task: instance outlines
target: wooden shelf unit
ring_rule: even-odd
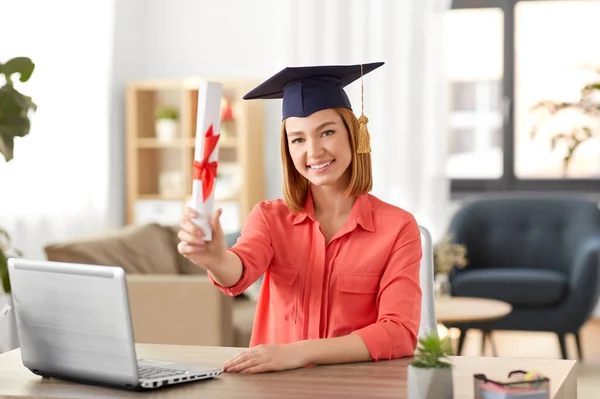
[[[181,215],[181,209],[191,199],[192,183],[192,169],[194,157],[199,83],[199,79],[130,82],[127,86],[126,97],[126,224],[140,224],[152,222],[178,225]],[[215,208],[223,207],[222,223],[226,232],[239,230],[254,205],[265,199],[264,138],[263,106],[260,101],[244,101],[241,97],[255,86],[257,82],[247,81],[231,81],[206,78],[223,83],[223,97],[230,102],[234,121],[222,122],[219,143],[219,164],[215,189]],[[170,142],[157,138],[154,117],[156,108],[165,105],[172,106],[179,111],[177,135]]]

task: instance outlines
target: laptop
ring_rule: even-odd
[[[34,373],[40,376],[96,385],[107,385],[130,390],[142,390],[212,378],[221,374],[223,369],[186,365],[159,359],[138,359],[136,353],[124,270],[120,267],[44,261],[36,261],[14,258],[9,258],[8,267],[12,288],[13,303],[23,364]]]

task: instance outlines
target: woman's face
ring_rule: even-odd
[[[307,117],[291,117],[286,120],[286,126],[287,138],[290,155],[298,172],[314,185],[319,186],[324,186],[340,184],[347,186],[350,174],[349,166],[351,165],[352,155],[348,131],[340,115],[332,108],[314,113]]]

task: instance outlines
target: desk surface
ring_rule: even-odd
[[[81,385],[55,380],[44,380],[30,372],[22,364],[20,353],[18,349],[0,355],[0,398],[129,398],[134,397],[155,398],[196,398],[200,397],[215,398],[286,398],[369,397],[402,399],[406,397],[407,366],[411,359],[312,367],[275,373],[255,374],[223,374],[215,379],[193,382],[141,393],[124,391],[108,388]],[[479,357],[453,357],[454,366],[453,373],[455,398],[473,398],[473,373],[484,373],[490,378],[504,379],[509,371],[516,369],[534,370],[542,372],[550,378],[553,398],[563,399],[576,397],[576,382],[575,360],[487,358]],[[243,349],[234,348],[175,346],[138,344],[138,357],[164,359],[219,367],[228,359]]]

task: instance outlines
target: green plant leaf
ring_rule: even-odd
[[[2,287],[4,292],[9,293],[11,292],[11,288],[9,276],[8,272],[8,268],[7,259],[3,251],[0,248],[0,279],[2,283]]]
[[[38,106],[32,101],[31,97],[24,95],[17,90],[11,84],[7,84],[0,88],[0,152],[4,157],[7,162],[13,159],[14,153],[14,137],[23,137],[29,134],[30,130],[30,122],[28,114],[31,110],[36,111]],[[11,64],[8,63],[2,66],[3,72],[14,70],[20,66],[18,61]]]
[[[442,339],[434,332],[419,339],[416,353],[415,354],[415,360],[410,364],[416,367],[427,368],[442,368],[451,367],[448,357],[449,356],[453,355],[453,352],[450,339],[447,337]]]
[[[8,81],[10,81],[10,76],[17,73],[21,75],[19,81],[24,82],[28,81],[34,71],[35,65],[29,58],[25,57],[17,57],[8,61],[3,65],[1,73],[5,75]]]
[[[586,85],[581,89],[582,95],[583,97],[591,92],[600,90],[600,83],[592,83]]]
[[[0,283],[2,284],[2,288],[4,292],[9,293],[11,292],[11,286],[9,277],[8,270],[7,258],[5,253],[5,249],[11,247],[10,243],[11,239],[8,233],[4,230],[0,228]]]
[[[0,125],[0,152],[4,157],[7,163],[8,162],[13,159],[14,155],[14,137],[8,134],[4,135],[2,129]]]
[[[22,137],[26,136],[30,130],[30,120],[26,117],[19,115],[12,115],[8,118],[4,119],[0,119],[0,129],[2,136]]]
[[[155,111],[155,119],[158,120],[164,119],[173,120],[177,120],[179,116],[179,114],[178,110],[170,106],[159,106]]]

